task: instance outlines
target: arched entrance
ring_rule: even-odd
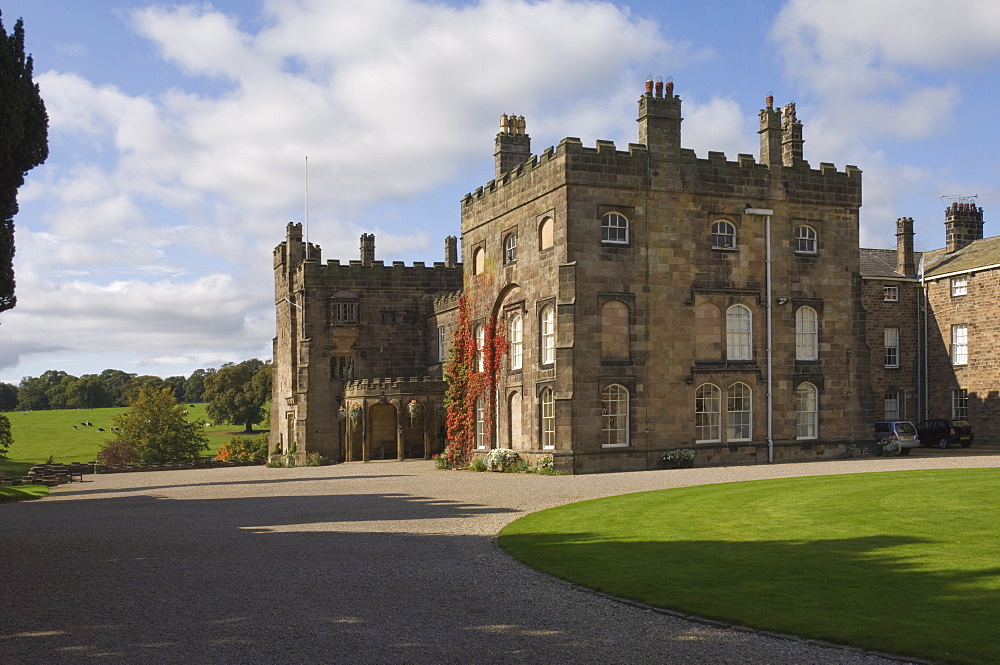
[[[370,406],[368,410],[370,427],[369,432],[369,439],[371,447],[370,459],[397,459],[397,422],[396,407],[389,403],[377,403]]]

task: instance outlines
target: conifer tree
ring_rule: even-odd
[[[24,31],[22,19],[18,19],[11,34],[7,34],[0,15],[0,312],[11,309],[16,303],[13,267],[14,245],[14,228],[13,219],[18,210],[17,193],[28,171],[44,162],[48,155],[47,136],[48,118],[38,85],[32,81],[33,58],[24,54]]]

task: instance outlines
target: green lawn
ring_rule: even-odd
[[[528,515],[505,527],[498,543],[518,560],[549,573],[619,597],[742,625],[945,662],[997,663],[1000,617],[1000,469],[964,469],[842,475],[710,485],[627,495],[573,504]]]
[[[8,487],[4,487],[0,486],[0,503],[41,498],[49,495],[49,487],[41,485],[28,485],[30,486]]]
[[[9,448],[7,459],[0,459],[0,476],[10,476],[19,477],[25,474],[32,465],[45,462],[51,454],[58,463],[86,462],[94,460],[103,443],[114,436],[110,430],[115,416],[128,410],[125,406],[114,408],[31,411],[27,412],[19,411],[4,413],[10,421],[14,444]],[[206,430],[209,440],[210,450],[203,454],[214,455],[222,445],[234,436],[242,433],[243,427],[228,424],[214,425]],[[206,404],[187,405],[190,419],[208,420],[205,410]],[[92,422],[92,427],[82,426],[82,422]]]

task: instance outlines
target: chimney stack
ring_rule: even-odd
[[[904,276],[915,276],[917,271],[916,267],[913,247],[914,243],[913,218],[902,217],[897,219],[896,223],[897,229],[896,235],[897,239],[897,266],[896,271]]]
[[[528,160],[531,155],[530,138],[526,133],[526,123],[523,116],[519,116],[503,114],[500,119],[500,132],[496,135],[495,146],[495,158],[496,178],[500,178],[502,174],[512,171]]]
[[[452,268],[456,266],[458,262],[457,237],[453,236],[447,236],[445,239],[445,267]]]
[[[973,203],[961,203],[955,202],[945,210],[946,218],[945,222],[946,230],[946,248],[949,253],[957,251],[965,247],[975,241],[983,238],[983,209],[978,207]]]
[[[362,234],[360,250],[362,265],[370,267],[373,264],[375,255],[375,234]]]

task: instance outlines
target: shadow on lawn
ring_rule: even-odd
[[[633,599],[649,605],[747,626],[951,662],[995,662],[995,639],[983,640],[986,635],[995,636],[1000,620],[1000,570],[994,557],[977,570],[949,569],[933,558],[936,542],[923,538],[882,536],[806,541],[731,542],[727,541],[609,542],[589,533],[568,534],[514,534],[500,536],[499,545],[521,561],[550,574],[619,597]]]

